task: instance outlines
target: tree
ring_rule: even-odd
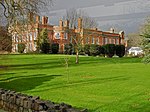
[[[139,32],[135,33],[130,33],[127,35],[128,39],[128,47],[140,47],[143,40],[143,37],[141,37]]]
[[[21,43],[19,44],[18,45],[18,51],[19,53],[23,53],[25,49],[25,44]]]
[[[48,33],[47,29],[43,29],[40,33],[39,37],[38,35],[37,45],[37,49],[39,53],[41,50],[42,53],[46,53],[44,54],[50,53],[50,43],[48,37]]]
[[[15,24],[16,22],[17,21],[24,20],[26,16],[27,16],[29,12],[37,13],[39,10],[40,9],[47,4],[49,4],[53,1],[51,0],[0,0],[0,6],[1,11],[6,19],[7,19],[8,24]]]
[[[125,46],[123,45],[116,45],[116,55],[120,57],[120,58],[124,56],[125,54]]]
[[[65,20],[69,20],[69,24],[70,28],[74,29],[72,28],[77,27],[79,27],[77,25],[78,19],[80,16],[83,20],[82,25],[83,28],[94,28],[98,26],[98,24],[93,18],[89,17],[87,13],[85,11],[81,10],[77,11],[76,9],[70,9],[66,11],[66,15],[63,16],[64,21]]]
[[[33,20],[32,14],[38,14],[40,9],[41,10],[44,6],[44,9],[47,5],[51,5],[53,0],[0,0],[0,26],[6,26],[6,29],[8,29],[6,34],[10,37],[12,37],[15,33],[15,35],[17,34],[19,39],[21,36],[18,35],[24,35],[25,32],[30,30],[29,29],[29,24],[31,28],[31,25],[33,29],[35,27],[31,24],[35,21],[31,21]],[[6,49],[8,48],[7,46],[11,46],[11,43],[7,39],[1,39],[2,43],[6,43],[6,40],[10,43],[10,44],[6,46]],[[22,41],[26,40],[27,36],[23,36],[23,37]],[[32,29],[30,28],[30,29],[31,31]]]
[[[65,20],[69,20],[69,26],[71,29],[75,29],[73,28],[78,27],[80,31],[75,34],[71,32],[73,31],[67,31],[71,34],[73,41],[74,39],[74,43],[73,46],[75,50],[76,56],[76,64],[80,63],[79,62],[79,54],[82,49],[83,49],[82,44],[84,38],[83,37],[82,35],[81,37],[81,30],[84,29],[88,29],[97,27],[98,25],[96,21],[88,16],[88,14],[82,10],[78,11],[75,9],[71,9],[67,10],[66,15],[63,17]],[[78,22],[79,18],[82,19],[81,27],[80,29],[78,25],[80,24]]]
[[[6,51],[11,52],[12,47],[11,46],[12,40],[11,35],[10,37],[7,31],[7,27],[4,27],[0,26],[0,49],[1,53],[5,52]]]
[[[143,46],[145,53],[145,57],[143,58],[143,62],[146,63],[150,63],[150,19],[149,17],[146,21],[146,23],[144,24],[142,32],[141,31],[141,36],[143,36],[144,37],[143,42]]]

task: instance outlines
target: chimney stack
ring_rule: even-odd
[[[33,15],[33,12],[29,12],[29,13],[28,17],[29,15],[29,21],[32,22],[34,18],[33,17],[34,13]]]
[[[69,20],[66,20],[64,24],[64,28],[65,27],[69,28]]]
[[[114,33],[114,28],[110,28],[110,33]]]
[[[63,21],[61,20],[59,20],[59,27],[61,27],[62,29],[63,25]]]
[[[78,20],[78,29],[82,29],[82,18],[79,17]]]
[[[40,23],[40,16],[38,15],[36,15],[36,23]]]
[[[47,24],[48,22],[48,17],[44,16],[42,18],[42,24]]]

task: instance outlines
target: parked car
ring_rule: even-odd
[[[128,50],[128,54],[134,56],[139,56],[144,54],[143,50],[141,49],[143,48],[137,47],[132,47]]]

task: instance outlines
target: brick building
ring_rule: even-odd
[[[32,14],[29,19],[33,21],[34,18],[34,22],[33,22],[31,26],[30,24],[28,30],[21,35],[17,33],[14,32],[13,34],[12,43],[12,52],[17,52],[18,50],[18,45],[19,43],[23,43],[26,45],[25,52],[29,52],[36,51],[36,42],[38,34],[45,28],[48,30],[48,36],[50,43],[58,43],[59,45],[59,52],[62,53],[64,52],[64,48],[65,44],[74,43],[75,43],[75,40],[81,40],[82,45],[89,44],[96,44],[100,45],[111,44],[123,44],[125,45],[126,43],[124,39],[124,31],[120,31],[119,33],[116,33],[113,28],[109,29],[111,30],[106,32],[105,31],[101,31],[96,28],[90,29],[84,29],[82,26],[82,18],[78,18],[78,27],[76,28],[70,29],[69,26],[69,21],[67,20],[64,21],[60,20],[58,26],[56,26],[48,24],[48,17],[43,16],[40,21],[40,16],[36,15],[35,19]]]

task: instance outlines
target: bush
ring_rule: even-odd
[[[125,54],[125,46],[123,45],[116,45],[116,55],[120,57],[123,57]]]
[[[84,47],[84,53],[90,55],[90,45],[88,44],[87,43]]]
[[[48,43],[42,43],[40,47],[40,48],[42,52],[43,53],[47,54],[50,53],[50,44]]]
[[[25,49],[25,44],[21,43],[19,44],[18,45],[18,51],[19,53],[23,53]]]
[[[106,57],[110,57],[110,58],[114,56],[115,52],[115,45],[113,44],[107,44],[107,46],[106,44],[104,48],[105,50],[105,54],[108,56]]]
[[[54,43],[51,45],[51,49],[53,54],[57,54],[59,50],[59,44],[58,43]]]
[[[90,55],[95,56],[100,54],[100,46],[95,44],[91,44],[90,46],[90,50],[88,51],[90,51]]]
[[[65,54],[67,54],[71,55],[73,50],[73,45],[71,44],[65,44],[64,51]]]

